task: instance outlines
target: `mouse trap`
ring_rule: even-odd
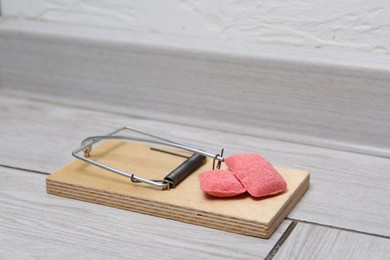
[[[196,148],[176,142],[130,127],[123,127],[107,135],[87,137],[72,153],[76,159],[64,166],[47,177],[46,182],[47,193],[151,215],[209,227],[241,234],[265,238],[270,237],[275,230],[309,188],[309,172],[302,170],[278,167],[274,167],[287,183],[287,188],[282,194],[260,198],[254,198],[247,194],[242,194],[236,197],[226,198],[217,198],[206,194],[199,187],[198,174],[214,168],[228,169],[224,162],[223,151],[219,154],[215,154]]]

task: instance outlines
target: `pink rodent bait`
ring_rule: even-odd
[[[238,195],[246,192],[246,190],[239,180],[238,180],[233,172],[226,170],[216,169],[214,170],[210,170],[200,174],[198,176],[200,182],[200,186],[203,191],[210,195],[218,197],[230,197]]]
[[[278,194],[285,190],[287,186],[287,184],[283,178],[270,163],[258,154],[237,154],[229,157],[225,159],[225,163],[234,174],[241,183],[246,189],[251,196],[256,197],[260,197]]]

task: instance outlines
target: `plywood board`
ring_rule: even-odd
[[[260,199],[256,199],[245,193],[237,197],[221,199],[209,196],[200,189],[197,175],[202,172],[211,168],[212,160],[208,160],[205,164],[192,174],[175,188],[168,190],[160,190],[148,185],[132,183],[130,179],[107,171],[79,160],[74,161],[55,172],[47,178],[47,193],[134,211],[228,231],[253,236],[268,238],[287,215],[309,187],[309,173],[301,170],[281,168],[277,168],[288,184],[288,189],[281,195]],[[143,144],[120,142],[107,142],[93,149],[90,158],[150,179],[161,179],[182,162],[183,158],[151,150],[149,146]]]

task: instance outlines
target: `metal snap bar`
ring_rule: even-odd
[[[106,135],[89,137],[83,140],[80,146],[71,153],[76,158],[93,165],[123,176],[130,178],[132,182],[137,183],[141,182],[166,190],[173,188],[189,174],[192,172],[204,162],[206,156],[213,158],[213,169],[216,161],[218,161],[217,168],[224,161],[223,154],[223,148],[221,154],[222,155],[209,153],[200,149],[172,141],[158,136],[129,126],[124,126]],[[195,153],[169,174],[162,180],[151,180],[140,177],[98,162],[90,159],[89,157],[92,149],[92,146],[102,140],[131,140],[141,142],[154,143],[168,146],[188,151]],[[151,138],[142,138],[130,136],[123,136],[115,135],[122,131],[131,131]],[[79,154],[82,151],[84,152],[84,157]]]

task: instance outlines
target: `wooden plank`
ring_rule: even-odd
[[[0,167],[0,258],[19,258],[23,257],[48,258],[58,257],[65,258],[83,256],[102,259],[113,258],[159,258],[163,259],[182,258],[198,259],[203,258],[223,259],[230,258],[265,258],[290,222],[286,220],[269,240],[250,237],[183,223],[103,206],[59,197],[46,194],[45,187],[45,175],[26,172]]]
[[[254,198],[247,193],[235,198],[215,198],[204,193],[200,188],[198,174],[212,169],[213,162],[212,158],[206,158],[206,162],[196,170],[175,188],[165,191],[139,183],[135,184],[131,182],[130,178],[108,172],[108,171],[86,163],[77,159],[57,170],[46,179],[46,191],[51,194],[119,208],[194,224],[257,237],[269,238],[275,230],[305,193],[309,187],[309,173],[303,170],[287,168],[276,168],[287,183],[287,188],[282,194],[265,198]],[[112,141],[101,144],[93,149],[90,159],[120,169],[131,172],[137,176],[151,180],[163,179],[168,173],[184,162],[184,158],[151,150],[149,145],[132,142],[124,142]],[[221,168],[227,170],[227,166],[223,164]]]
[[[353,55],[344,57],[334,56],[321,52],[290,49],[281,50],[277,48],[227,45],[220,46],[206,42],[194,42],[149,35],[80,28],[73,26],[5,20],[0,25],[0,74],[3,88],[28,91],[37,96],[48,100],[124,113],[160,120],[165,120],[246,134],[345,149],[358,149],[362,152],[390,157],[390,133],[389,92],[390,69],[387,58],[357,57]]]
[[[389,201],[390,195],[390,175],[386,173],[390,167],[390,160],[383,158],[319,148],[292,143],[259,138],[168,123],[68,107],[53,105],[24,99],[1,96],[0,101],[0,115],[2,127],[0,129],[0,141],[5,149],[0,149],[0,163],[13,166],[40,171],[51,172],[68,162],[72,159],[70,152],[77,147],[85,137],[109,132],[123,125],[129,125],[160,134],[169,138],[191,144],[215,153],[219,152],[221,147],[225,147],[227,155],[242,152],[258,152],[277,166],[283,166],[308,170],[311,174],[311,188],[290,214],[290,218],[340,227],[389,236],[390,232],[390,205]]]
[[[359,259],[390,259],[390,239],[386,238],[352,232],[310,224],[298,223],[298,224],[288,238],[281,247],[273,259]]]

